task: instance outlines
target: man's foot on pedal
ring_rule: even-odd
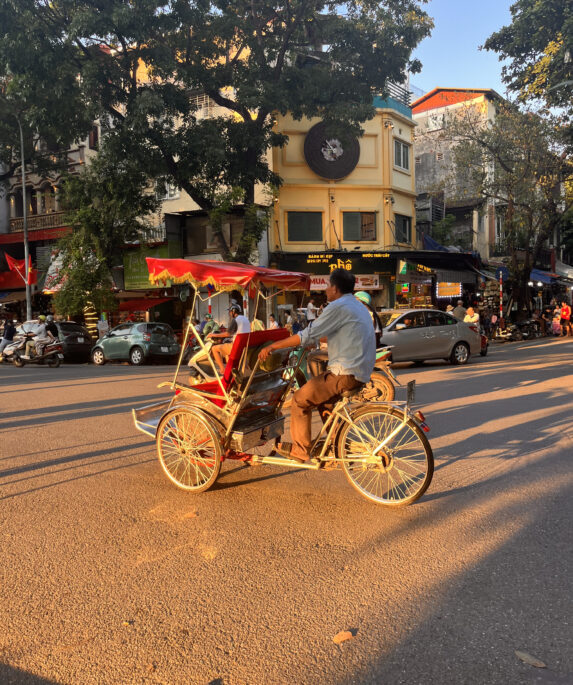
[[[292,443],[286,442],[282,442],[278,444],[276,451],[279,455],[292,460],[296,461],[300,463],[308,463],[310,458],[297,456],[292,454]]]

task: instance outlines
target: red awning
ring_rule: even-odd
[[[173,300],[173,298],[157,298],[153,299],[147,298],[145,299],[137,299],[125,300],[120,303],[119,308],[120,311],[147,311],[153,307],[164,303]]]
[[[155,284],[169,280],[174,283],[189,283],[196,287],[209,285],[219,290],[231,290],[235,289],[246,290],[252,286],[263,285],[269,287],[276,287],[292,290],[310,290],[310,279],[309,274],[271,269],[263,267],[237,263],[213,261],[194,261],[182,259],[164,259],[147,257],[147,262],[150,282]]]
[[[53,240],[58,239],[71,232],[73,230],[69,227],[60,227],[54,228],[28,231],[28,238],[29,242],[45,240]],[[12,233],[0,234],[0,244],[17,243],[23,243],[23,232],[16,232]]]

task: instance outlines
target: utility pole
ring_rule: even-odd
[[[21,162],[22,193],[23,211],[23,224],[25,273],[26,275],[25,281],[26,291],[26,320],[32,320],[31,294],[31,287],[29,281],[29,247],[28,236],[27,213],[26,181],[25,168],[25,161],[24,140],[23,131],[20,119],[18,115],[14,114],[19,126],[20,138]]]

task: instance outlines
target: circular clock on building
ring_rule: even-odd
[[[347,135],[343,138],[328,134],[324,122],[320,122],[312,127],[307,133],[304,144],[304,156],[309,167],[320,177],[331,180],[339,180],[349,175],[357,165],[360,153],[359,139],[352,135]]]

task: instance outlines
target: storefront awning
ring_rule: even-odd
[[[0,292],[0,304],[7,304],[16,302],[20,302],[26,300],[26,290],[17,290],[11,292],[7,291],[3,292]]]
[[[545,284],[551,284],[555,282],[558,278],[558,274],[543,271],[536,269],[532,269],[530,273],[530,280],[535,282],[538,281]]]
[[[119,307],[119,311],[147,311],[155,306],[159,305],[174,299],[172,298],[146,298],[144,299],[136,299],[126,300],[120,303]]]

